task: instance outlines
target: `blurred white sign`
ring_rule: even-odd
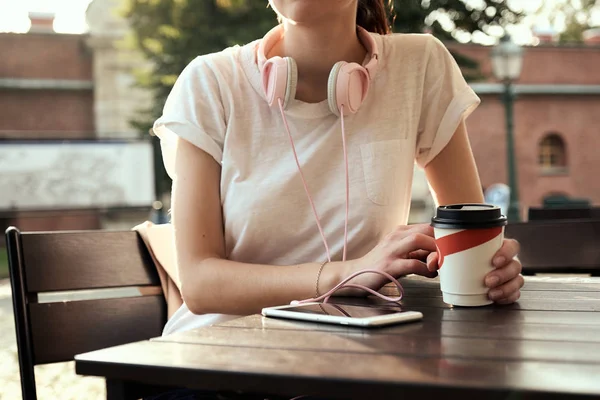
[[[485,192],[485,202],[496,206],[500,207],[503,215],[507,216],[510,200],[510,188],[508,185],[500,183],[489,185],[489,187]]]
[[[154,199],[154,179],[152,145],[147,142],[97,142],[43,143],[0,143],[0,210],[28,209],[32,210],[86,208],[129,207],[150,206]]]

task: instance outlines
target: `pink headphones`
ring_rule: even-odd
[[[345,169],[345,185],[346,203],[344,227],[344,242],[342,260],[346,261],[349,207],[349,186],[348,159],[344,121],[344,116],[356,113],[365,99],[369,88],[370,82],[378,63],[378,51],[375,41],[368,32],[361,27],[357,27],[359,38],[369,53],[370,59],[365,66],[355,63],[337,62],[331,70],[328,81],[328,102],[331,112],[340,118]],[[320,221],[315,205],[305,180],[284,110],[289,103],[295,96],[297,80],[297,67],[295,61],[289,57],[274,57],[267,60],[266,55],[276,42],[280,40],[283,34],[283,26],[277,26],[266,34],[259,46],[257,58],[259,67],[262,73],[263,88],[269,105],[280,110],[285,129],[289,137],[293,154],[304,188],[312,209],[326,251],[328,263],[331,261],[331,254]],[[300,301],[293,301],[292,304],[317,301],[327,302],[334,292],[344,287],[359,288],[388,301],[401,301],[403,294],[403,289],[399,282],[392,276],[382,271],[368,269],[357,272],[348,277],[322,296]],[[367,287],[348,282],[362,273],[377,273],[389,279],[399,288],[400,296],[396,297],[387,297]]]
[[[342,61],[336,63],[330,73],[328,83],[328,102],[331,112],[339,117],[341,108],[345,116],[356,113],[366,97],[369,88],[370,80],[377,66],[378,60],[378,51],[376,43],[370,34],[364,29],[357,26],[359,38],[370,54],[370,61],[364,66],[354,63],[349,63]],[[298,75],[296,63],[292,58],[276,56],[266,60],[266,55],[281,38],[283,34],[283,27],[279,25],[267,33],[261,42],[258,49],[258,64],[262,74],[263,88],[268,102],[271,107],[278,107],[278,98],[282,101],[284,110],[295,95]]]

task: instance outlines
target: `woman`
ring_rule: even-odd
[[[465,120],[479,103],[447,49],[431,35],[389,35],[383,0],[269,0],[281,23],[263,39],[194,59],[180,75],[153,130],[161,139],[166,168],[173,180],[172,219],[184,304],[168,322],[165,334],[207,325],[235,316],[260,312],[263,307],[279,305],[325,293],[345,278],[363,269],[378,269],[397,277],[412,273],[430,277],[436,276],[437,258],[432,228],[428,224],[407,226],[414,161],[424,169],[438,204],[483,202],[480,182],[468,140]],[[507,240],[493,261],[497,268],[486,277],[492,299],[501,305],[517,301],[523,282],[516,241]],[[376,274],[363,274],[352,281],[376,290],[388,282]],[[344,289],[336,294],[363,295],[360,291]]]

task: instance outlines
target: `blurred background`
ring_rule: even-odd
[[[96,229],[126,230],[143,221],[168,222],[170,182],[163,168],[157,139],[148,132],[175,80],[185,65],[198,55],[258,39],[277,22],[273,12],[263,0],[0,0],[0,227],[16,226],[24,231]],[[445,41],[483,104],[468,120],[470,138],[488,202],[501,205],[513,220],[527,220],[530,209],[563,207],[588,208],[600,205],[600,159],[595,142],[600,124],[600,3],[595,0],[395,0],[393,32],[430,33]],[[0,342],[0,399],[18,397],[18,377],[4,243],[0,245],[0,328],[7,343]],[[423,172],[415,167],[410,222],[427,222],[435,209]],[[55,370],[40,384],[48,387],[39,397],[52,396],[54,384],[65,376],[64,370]],[[94,385],[100,397],[103,385],[93,379],[82,385]],[[70,385],[74,393],[83,389]]]

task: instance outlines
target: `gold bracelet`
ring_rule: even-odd
[[[317,298],[321,296],[319,292],[319,282],[321,274],[322,271],[324,267],[329,261],[326,261],[322,263],[319,269],[316,282],[316,292],[315,298]]]

